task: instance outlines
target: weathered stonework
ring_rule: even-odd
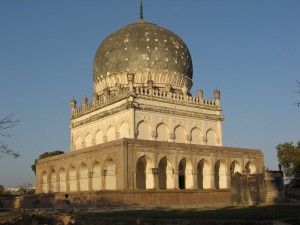
[[[85,95],[82,100],[82,107],[77,107],[75,98],[70,101],[71,111],[71,119],[69,127],[71,132],[70,152],[38,161],[36,168],[36,191],[41,197],[40,204],[46,206],[45,199],[52,200],[52,207],[63,200],[63,194],[69,194],[72,201],[84,206],[89,204],[102,205],[101,198],[120,204],[151,205],[208,205],[252,202],[269,201],[282,193],[274,191],[279,187],[269,182],[265,172],[263,155],[260,150],[223,147],[222,128],[223,115],[221,114],[220,91],[216,89],[214,93],[214,100],[203,99],[203,90],[198,90],[197,97],[193,97],[190,92],[193,74],[192,63],[189,51],[183,41],[172,32],[142,20],[125,27],[108,36],[98,48],[94,62],[94,94],[90,103]],[[30,203],[34,199],[23,199],[25,205]]]

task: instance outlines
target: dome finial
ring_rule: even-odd
[[[140,20],[143,20],[143,7],[142,0],[140,0]]]

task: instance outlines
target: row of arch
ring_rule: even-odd
[[[209,189],[213,188],[218,189],[228,188],[230,175],[236,173],[242,173],[244,170],[251,174],[256,173],[256,168],[253,163],[249,161],[243,169],[240,163],[235,160],[231,163],[228,169],[225,163],[219,159],[213,166],[205,159],[201,159],[194,168],[191,160],[187,158],[182,159],[176,168],[173,163],[168,157],[163,157],[159,162],[156,168],[152,159],[145,155],[137,159],[135,174],[135,189],[172,189],[176,188],[185,189]],[[103,169],[98,161],[93,162],[90,168],[83,162],[77,169],[73,164],[66,170],[62,167],[57,171],[52,168],[49,172],[43,171],[41,175],[41,185],[43,193],[87,191],[110,190],[117,190],[117,178],[116,165],[113,159],[109,158],[104,164]]]
[[[142,120],[137,126],[137,130],[135,136],[138,139],[148,140],[165,141],[180,143],[201,144],[216,146],[220,145],[220,142],[217,137],[217,133],[214,129],[210,128],[203,134],[199,128],[195,127],[188,132],[184,126],[180,125],[177,126],[171,131],[167,124],[163,123],[158,124],[153,132],[150,125],[150,124]],[[90,133],[88,133],[84,136],[76,136],[73,149],[75,150],[90,146],[95,145],[114,140],[124,138],[130,138],[129,126],[127,122],[123,122],[120,127],[118,133],[114,126],[109,127],[106,132],[100,129],[93,135]]]

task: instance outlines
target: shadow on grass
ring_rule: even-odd
[[[123,211],[105,212],[81,213],[77,213],[76,218],[92,217],[97,218],[97,217],[106,218],[115,218],[124,219],[128,218],[143,219],[192,219],[215,220],[245,220],[250,221],[273,220],[281,220],[291,218],[295,218],[300,217],[300,205],[270,205],[266,206],[236,206],[221,208],[203,208],[181,209],[172,209],[164,208],[149,210]]]

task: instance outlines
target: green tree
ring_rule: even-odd
[[[300,178],[300,141],[295,145],[294,146],[293,142],[280,144],[276,147],[277,151],[277,156],[280,164],[282,165],[283,169],[285,175],[291,182],[298,183],[298,182]]]
[[[17,124],[21,121],[12,119],[12,114],[9,115],[1,119],[0,120],[0,137],[9,137],[10,135],[5,132],[6,130],[11,128],[17,125]],[[8,143],[7,145],[4,141],[0,140],[0,159],[7,156],[11,156],[15,158],[19,157],[20,155],[19,153],[9,148]]]
[[[38,159],[35,159],[34,164],[31,166],[32,172],[33,170],[35,174],[36,172],[36,166],[37,162],[39,159],[43,159],[49,157],[61,154],[65,153],[64,152],[60,150],[56,150],[51,152],[46,152],[40,155]]]

